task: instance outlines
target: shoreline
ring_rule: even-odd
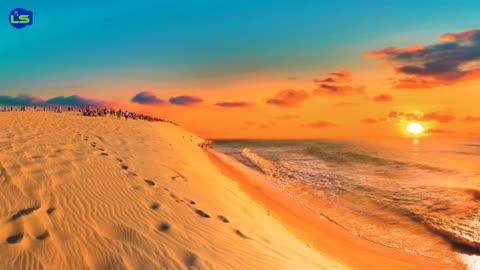
[[[386,247],[354,235],[344,229],[340,226],[308,209],[279,190],[272,184],[268,182],[262,174],[247,167],[232,157],[211,148],[204,150],[212,162],[223,174],[237,183],[243,191],[265,208],[291,232],[306,244],[312,247],[322,255],[338,262],[352,269],[392,269],[396,270],[407,269],[452,269],[452,267],[461,267],[460,263],[453,265],[416,254],[407,253],[402,250]]]

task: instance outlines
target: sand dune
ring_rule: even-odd
[[[197,145],[203,140],[173,124],[108,118],[88,118],[75,113],[25,112],[0,113],[0,269],[348,269],[340,264],[319,254],[292,234],[262,206],[242,191],[236,183],[224,176]]]

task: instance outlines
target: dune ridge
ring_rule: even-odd
[[[346,269],[348,268],[320,254],[293,235],[265,208],[252,199],[233,181],[221,173],[198,145],[204,140],[179,127],[168,123],[139,121],[110,118],[96,118],[84,117],[77,113],[27,112],[0,113],[0,225],[0,269]]]

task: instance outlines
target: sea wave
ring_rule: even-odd
[[[407,168],[413,168],[437,172],[451,172],[451,170],[420,163],[415,163],[392,159],[392,158],[381,157],[371,153],[365,153],[357,149],[351,150],[346,147],[340,147],[336,145],[333,146],[329,145],[325,146],[312,146],[306,147],[303,151],[307,154],[333,164],[349,165],[362,164],[379,166],[397,170]]]
[[[346,220],[347,216],[342,217],[330,211],[326,212],[301,200],[300,193],[307,191],[311,193],[320,188],[328,187],[329,191],[336,192],[340,190],[347,192],[355,191],[362,194],[364,198],[375,200],[383,209],[404,217],[438,235],[451,244],[475,249],[477,253],[480,252],[480,235],[477,231],[480,227],[480,211],[455,217],[450,215],[452,209],[444,208],[440,205],[430,207],[426,205],[435,202],[433,201],[423,204],[421,200],[428,200],[436,197],[432,194],[424,195],[435,191],[423,188],[409,193],[402,199],[392,190],[386,193],[372,186],[366,186],[352,183],[349,179],[342,180],[329,176],[332,172],[325,171],[326,177],[323,181],[318,177],[313,181],[297,181],[305,175],[307,168],[285,160],[274,162],[248,148],[244,148],[241,153],[243,157],[253,164],[291,197],[305,206],[354,234],[367,240],[387,246],[401,248],[399,245],[389,242],[385,239],[378,239],[374,233],[368,234],[351,225],[356,222]],[[350,152],[350,157],[342,157],[345,153],[330,156],[337,162],[349,162],[355,160],[356,162],[360,159],[364,162],[386,165],[406,166],[408,164],[392,160],[380,158],[368,155]],[[480,190],[468,188],[454,191],[456,193],[471,194],[469,198],[473,202],[480,200]],[[323,157],[328,156],[316,149],[311,147],[306,151]],[[440,189],[435,192],[439,196],[448,196],[449,192]],[[346,190],[345,183],[352,185]],[[431,167],[416,165],[426,169]],[[304,188],[298,188],[298,184],[302,184]],[[429,252],[418,252],[423,255]],[[397,187],[404,192],[403,187]],[[293,185],[297,189],[292,189]],[[308,174],[312,174],[311,170]],[[322,181],[327,183],[319,183]]]

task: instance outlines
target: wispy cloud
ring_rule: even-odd
[[[312,92],[316,95],[329,95],[336,96],[357,95],[361,95],[365,93],[365,86],[360,86],[356,87],[354,86],[344,84],[350,82],[352,78],[352,73],[346,70],[342,70],[337,72],[332,73],[328,74],[332,77],[328,77],[321,79],[314,79],[313,81],[317,84],[317,88]]]
[[[337,125],[331,122],[325,121],[318,121],[314,122],[308,123],[302,125],[302,127],[313,128],[325,128],[336,127]]]
[[[462,121],[465,122],[480,122],[480,116],[467,116],[463,118]]]
[[[303,90],[287,89],[288,90],[283,90],[277,93],[273,98],[267,99],[266,103],[269,104],[281,107],[295,107],[299,105],[302,101],[306,100],[309,96],[307,92]]]
[[[381,95],[377,95],[373,97],[373,101],[380,102],[389,102],[393,101],[393,97],[391,95],[385,94],[379,94]]]
[[[291,120],[300,118],[300,115],[296,115],[287,114],[283,115],[282,115],[274,118],[281,120]]]
[[[391,111],[388,115],[389,118],[403,118],[410,121],[416,121],[423,122],[434,121],[440,123],[445,123],[454,121],[456,118],[455,116],[450,114],[437,112],[422,113],[406,112],[401,112]]]
[[[363,123],[368,124],[376,124],[380,123],[385,122],[389,119],[382,117],[380,118],[366,118],[359,120]]]
[[[214,104],[215,106],[227,108],[240,108],[249,107],[253,106],[253,104],[249,102],[241,101],[235,101],[233,102],[219,102]]]

